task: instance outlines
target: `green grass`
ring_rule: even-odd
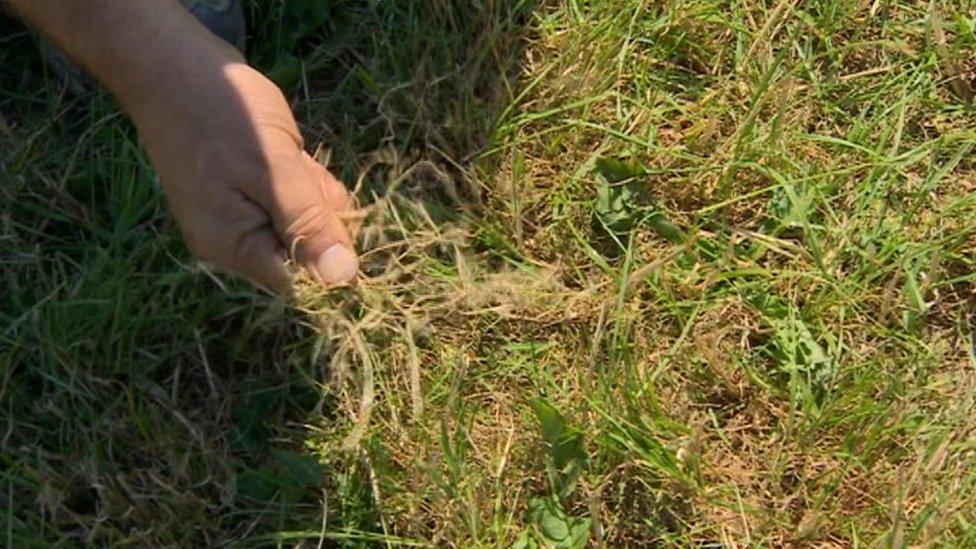
[[[64,98],[50,85],[29,37],[9,21],[0,21],[0,433],[0,531],[8,545],[184,545],[685,546],[976,546],[976,352],[973,345],[974,247],[976,243],[976,117],[967,102],[976,72],[974,5],[963,1],[935,3],[814,1],[366,2],[255,2],[250,57],[291,90],[308,141],[329,147],[331,166],[374,211],[359,237],[365,277],[357,289],[330,294],[306,286],[289,306],[196,266],[182,246],[130,124],[104,98]]]

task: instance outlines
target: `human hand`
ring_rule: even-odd
[[[359,268],[351,239],[340,216],[353,206],[344,185],[303,150],[303,142],[286,99],[272,82],[242,62],[223,65],[219,80],[205,89],[197,83],[192,86],[198,93],[172,100],[148,101],[132,114],[188,247],[197,258],[242,275],[274,291],[288,293],[293,280],[286,264],[290,256],[326,286],[351,282]]]
[[[212,34],[176,1],[134,2],[123,0],[47,0],[8,0],[18,13],[39,28],[113,94],[134,121],[160,179],[174,215],[190,250],[199,258],[245,276],[275,291],[288,292],[292,283],[286,260],[290,256],[322,282],[330,285],[350,282],[359,270],[349,235],[339,217],[352,203],[343,185],[303,151],[303,143],[287,101],[273,83],[247,65],[238,51]]]

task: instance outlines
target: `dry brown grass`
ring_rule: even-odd
[[[502,140],[480,170],[420,175],[420,187],[480,188],[477,205],[457,223],[433,224],[421,203],[391,196],[376,204],[364,241],[368,278],[336,299],[310,293],[303,302],[335,342],[334,368],[348,418],[343,446],[374,470],[374,493],[390,532],[452,545],[510,543],[526,529],[527,501],[549,491],[545,453],[527,400],[544,394],[584,433],[590,463],[574,494],[563,502],[568,513],[589,517],[593,540],[613,545],[715,541],[729,545],[846,546],[854,541],[923,542],[969,534],[954,520],[968,514],[971,453],[964,452],[973,412],[969,358],[957,335],[970,289],[956,286],[936,288],[949,265],[966,261],[963,242],[946,240],[972,231],[966,187],[971,167],[953,168],[952,185],[931,193],[906,231],[903,214],[883,207],[885,199],[910,204],[932,170],[920,161],[942,147],[972,139],[937,78],[927,82],[948,104],[923,100],[920,87],[883,79],[906,69],[919,79],[937,67],[913,60],[925,46],[917,9],[899,5],[886,22],[908,32],[895,39],[872,19],[877,6],[834,6],[851,17],[833,20],[844,29],[808,32],[815,13],[792,2],[728,11],[704,2],[673,6],[633,3],[593,6],[581,25],[556,6],[542,8],[524,61],[525,95],[500,123]],[[669,244],[647,230],[637,230],[629,250],[607,256],[608,272],[592,256],[608,252],[592,219],[594,160],[624,155],[640,162],[648,174],[638,178],[657,208],[695,237],[682,247]],[[824,389],[814,389],[787,373],[779,349],[798,336],[796,321],[810,329],[835,369]],[[906,278],[891,245],[929,256],[919,291],[933,300],[921,332],[904,331]],[[803,237],[810,225],[769,233],[770,197],[785,184],[806,193],[815,241]],[[791,315],[777,320],[755,303],[755,291],[777,297]],[[909,186],[865,197],[887,183],[878,174],[891,169],[909,175]],[[951,118],[940,142],[912,121]],[[806,65],[793,47],[831,43]],[[648,461],[642,436],[660,443],[660,463]],[[891,108],[901,96],[905,112],[873,118],[863,113]],[[879,223],[890,227],[872,243],[857,239]],[[914,146],[928,153],[900,158]]]

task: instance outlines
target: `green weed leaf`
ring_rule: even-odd
[[[597,199],[594,211],[598,219],[606,229],[615,234],[622,235],[629,233],[637,223],[639,217],[638,208],[635,198],[635,193],[626,185],[612,185],[602,176],[598,176]]]
[[[240,495],[258,501],[271,501],[276,498],[293,502],[301,500],[304,490],[322,485],[325,478],[325,469],[314,457],[301,455],[290,451],[276,449],[272,451],[272,456],[257,468],[248,468],[237,475],[237,490]]]
[[[281,390],[256,382],[252,383],[234,406],[232,412],[234,423],[233,431],[235,435],[232,439],[235,450],[258,454],[264,451],[271,432],[267,426],[266,421],[279,403],[283,395]]]
[[[301,61],[295,56],[289,53],[285,53],[278,57],[274,65],[267,74],[270,79],[282,89],[289,89],[298,83],[301,78],[302,68]]]
[[[290,0],[282,4],[284,8],[281,21],[281,32],[279,46],[282,51],[292,51],[300,41],[306,38],[319,28],[326,22],[328,15],[328,3],[321,0]]]
[[[287,475],[292,484],[298,487],[305,488],[318,486],[322,484],[325,478],[325,469],[314,457],[283,450],[275,450],[273,453],[274,457],[283,470]]]
[[[779,362],[779,369],[788,375],[792,393],[804,403],[808,410],[815,411],[820,399],[827,391],[834,375],[835,365],[830,356],[821,345],[795,305],[778,296],[754,289],[746,290],[746,299],[761,312],[772,330],[773,336],[767,351]]]
[[[275,473],[269,467],[263,466],[257,469],[248,469],[237,475],[236,483],[237,493],[241,496],[258,501],[271,501],[277,493],[279,486]]]
[[[594,214],[598,223],[611,233],[620,237],[629,233],[636,227],[645,224],[661,237],[673,243],[682,243],[686,240],[684,233],[652,205],[653,200],[633,179],[646,173],[646,169],[638,163],[610,158],[600,158],[596,162],[597,198],[594,208]]]
[[[596,160],[596,170],[601,175],[610,183],[617,183],[638,177],[646,174],[646,169],[639,163],[635,161],[626,161],[613,158],[602,157]]]
[[[646,222],[650,228],[656,232],[659,236],[672,243],[677,244],[685,243],[686,237],[683,231],[676,225],[670,221],[667,217],[660,213],[653,213],[646,218]]]
[[[528,529],[523,531],[513,545],[511,549],[538,549],[540,546],[532,536],[531,531]]]
[[[252,53],[254,63],[265,70],[271,80],[283,89],[290,89],[301,79],[302,67],[300,57],[305,43],[321,28],[325,25],[329,17],[329,3],[321,0],[290,0],[263,11],[263,16],[275,22],[268,35]]]
[[[529,510],[532,521],[537,526],[546,545],[560,549],[580,549],[586,546],[589,539],[590,529],[590,519],[581,517],[570,517],[564,511],[557,498],[551,496],[544,498],[532,498],[529,503]],[[528,543],[525,547],[532,547]]]
[[[540,398],[534,398],[530,403],[541,426],[542,436],[546,446],[546,452],[551,470],[551,474],[554,491],[561,497],[566,497],[575,489],[576,481],[581,471],[585,468],[587,461],[587,454],[584,443],[582,432],[569,424],[553,405]]]

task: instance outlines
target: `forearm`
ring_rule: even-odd
[[[96,78],[137,122],[174,106],[167,104],[170,97],[179,96],[197,99],[213,87],[207,85],[231,64],[244,62],[239,53],[209,32],[175,0],[7,0],[8,4],[19,14],[55,42],[72,58]]]

